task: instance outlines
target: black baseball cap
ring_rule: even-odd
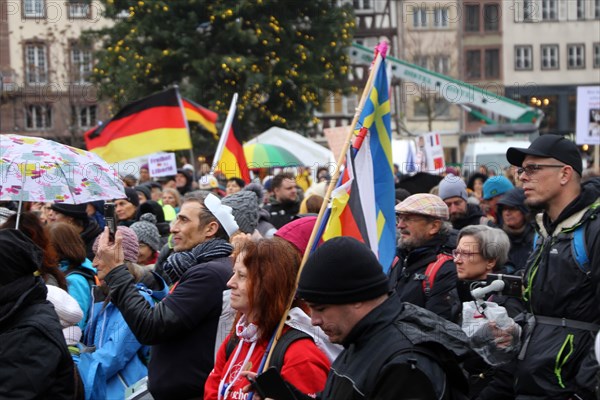
[[[518,148],[512,147],[507,150],[506,156],[509,163],[516,166],[521,167],[524,159],[528,155],[539,157],[552,158],[558,160],[571,167],[581,176],[583,167],[581,156],[575,144],[571,141],[559,135],[547,134],[535,139],[528,148]]]

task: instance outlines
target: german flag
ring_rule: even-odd
[[[239,131],[237,122],[235,119],[226,137],[223,137],[219,140],[224,141],[224,145],[222,153],[216,165],[216,169],[224,174],[227,178],[236,177],[243,179],[246,183],[250,183],[250,175],[242,145],[236,136],[235,132]]]
[[[162,151],[190,149],[192,146],[178,91],[175,87],[135,101],[129,104],[122,109],[109,121],[85,133],[84,137],[87,149],[97,154],[106,161],[110,163],[154,153]]]
[[[216,123],[218,115],[217,113],[199,105],[191,100],[183,98],[182,102],[184,109],[186,118],[188,122],[193,122],[197,123],[203,127],[203,128],[212,133],[216,140],[218,139]]]

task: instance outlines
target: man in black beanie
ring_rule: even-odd
[[[34,274],[41,265],[43,251],[21,232],[13,229],[1,229],[0,234],[0,253],[3,259],[0,268],[0,398],[73,399],[75,387],[73,363],[66,344],[58,317],[52,305],[46,301],[47,289],[42,279]]]
[[[353,238],[339,237],[328,240],[309,257],[300,276],[298,296],[307,302],[311,310],[311,324],[321,327],[332,343],[343,344],[344,350],[333,363],[324,390],[318,398],[323,400],[368,399],[438,399],[467,390],[467,383],[457,362],[468,353],[467,337],[459,327],[424,309],[401,301],[395,293],[388,293],[387,279],[376,257],[367,246]]]

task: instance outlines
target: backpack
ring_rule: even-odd
[[[595,202],[590,208],[592,211],[588,218],[583,219],[573,227],[566,229],[561,232],[567,235],[571,241],[571,252],[580,270],[588,276],[591,274],[585,234],[585,229],[588,220],[595,220],[600,212],[600,202]],[[540,235],[536,230],[533,241],[533,252],[535,252],[540,243]]]
[[[80,266],[76,266],[68,270],[65,274],[66,277],[72,274],[78,274],[84,277],[87,281],[90,287],[96,286],[100,286],[100,282],[96,274],[91,270],[84,268]]]
[[[434,285],[436,276],[439,270],[445,262],[453,259],[453,257],[447,254],[443,253],[439,253],[437,256],[435,261],[427,265],[426,269],[424,274],[415,274],[415,280],[421,280],[422,284],[422,288],[423,292],[427,298],[429,298]],[[399,258],[396,256],[393,263],[393,269],[397,264]]]
[[[272,354],[269,367],[275,367],[280,371],[283,364],[285,354],[289,346],[296,341],[305,338],[313,339],[310,335],[294,328],[291,328],[285,332],[284,332],[276,344]],[[235,335],[231,335],[225,347],[226,359],[229,359],[239,342],[239,338]]]

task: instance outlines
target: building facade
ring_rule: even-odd
[[[503,20],[504,40],[503,57],[505,61],[503,65],[503,73],[507,97],[541,108],[546,113],[540,128],[542,132],[565,134],[575,133],[577,86],[600,85],[600,0],[517,0],[504,5],[503,11],[506,16]]]
[[[50,138],[78,146],[82,146],[82,134],[107,115],[106,110],[97,100],[97,90],[88,82],[93,69],[93,46],[81,40],[83,30],[96,30],[107,26],[109,22],[102,18],[102,10],[99,2],[73,2],[42,0],[0,0],[1,19],[0,26],[0,71],[2,75],[2,93],[0,129],[2,133],[12,133]]]

